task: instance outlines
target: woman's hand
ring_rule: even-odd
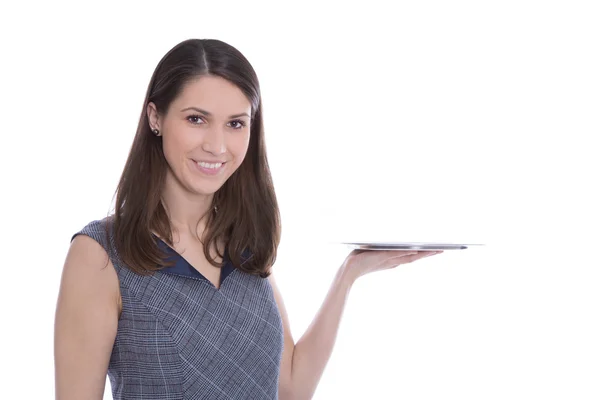
[[[409,263],[433,255],[443,253],[443,251],[427,251],[405,250],[353,250],[345,260],[342,266],[345,274],[353,281],[368,273],[376,271],[394,268],[399,265]]]

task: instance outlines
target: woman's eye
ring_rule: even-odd
[[[240,120],[235,120],[231,122],[237,124],[237,127],[234,127],[234,129],[241,129],[246,126],[246,123],[244,121]]]
[[[195,124],[198,124],[198,122],[193,121],[194,119],[201,120],[202,120],[201,116],[197,115],[192,115],[187,118],[189,120],[193,120],[189,122],[191,122]]]

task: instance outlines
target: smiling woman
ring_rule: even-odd
[[[150,102],[147,107],[149,122],[156,136],[162,136],[162,148],[168,166],[163,194],[175,202],[181,197],[176,192],[181,189],[200,195],[212,195],[225,183],[244,161],[248,148],[250,136],[250,121],[251,105],[245,94],[236,86],[223,78],[209,75],[199,77],[187,83],[165,112],[159,113],[154,102]],[[179,222],[182,218],[174,214],[183,207],[171,207],[173,212],[170,216]],[[241,110],[241,112],[229,116],[231,110]],[[189,106],[191,104],[201,105],[203,107]]]
[[[242,53],[222,41],[207,40],[186,40],[169,51],[158,64],[149,84],[134,141],[118,185],[115,212],[102,220],[93,220],[73,235],[64,266],[56,313],[55,334],[56,399],[101,399],[108,373],[115,399],[307,399],[312,397],[332,351],[345,302],[353,282],[364,274],[417,260],[432,252],[352,252],[341,266],[322,307],[298,343],[294,343],[282,296],[271,273],[280,240],[280,216],[265,150],[259,82],[253,69]]]
[[[187,40],[172,48],[157,65],[148,87],[136,134],[119,183],[114,215],[91,222],[73,236],[71,248],[66,260],[56,316],[56,387],[58,399],[100,397],[108,371],[115,399],[214,398],[277,398],[283,342],[282,322],[270,282],[266,279],[274,262],[280,238],[280,216],[265,152],[259,82],[251,65],[238,50],[219,40]]]

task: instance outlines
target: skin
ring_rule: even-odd
[[[196,226],[202,215],[208,211],[214,194],[237,169],[241,164],[247,152],[250,136],[250,126],[251,104],[242,92],[234,85],[222,78],[206,76],[189,83],[180,95],[173,101],[166,115],[162,116],[157,113],[155,105],[151,103],[146,107],[151,127],[158,129],[162,137],[164,154],[169,166],[163,194],[163,204],[167,207],[170,219],[175,229],[184,235],[199,236],[201,232],[196,232]],[[221,174],[217,176],[206,176],[196,171],[192,160],[226,161]],[[203,115],[194,110],[180,111],[190,107],[197,107],[211,113],[211,116]],[[228,117],[242,113],[249,115],[232,119]]]
[[[164,153],[169,167],[162,195],[163,202],[174,228],[175,250],[218,288],[220,269],[212,266],[204,256],[200,239],[205,226],[202,218],[209,210],[213,195],[240,165],[247,153],[250,135],[250,118],[246,116],[230,118],[234,114],[251,113],[251,106],[244,94],[234,85],[219,77],[204,76],[189,83],[164,115],[159,115],[153,102],[148,105],[147,111],[150,127],[159,130],[162,137]],[[99,244],[85,235],[78,235],[72,242],[65,261],[57,305],[55,324],[55,358],[56,398],[60,400],[77,399],[102,399],[110,357],[116,334],[121,307],[118,278],[111,261],[106,268],[107,253]],[[283,322],[284,330],[284,348],[281,365],[279,395],[281,399],[311,399],[332,352],[346,301],[353,283],[363,275],[380,270],[392,268],[432,255],[437,252],[391,251],[355,251],[342,263],[326,297],[308,329],[296,343],[292,337],[287,312],[273,273],[269,278]],[[221,160],[227,162],[218,176],[206,176],[197,171],[192,160]],[[180,111],[188,107],[197,107],[210,112],[211,116],[200,114],[196,111]]]

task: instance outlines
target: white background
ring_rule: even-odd
[[[282,214],[283,234],[275,269],[297,341],[309,325],[348,249],[335,243],[346,240],[437,241],[484,243],[484,247],[451,252],[361,278],[352,289],[333,354],[314,399],[600,399],[599,185],[600,15],[594,1],[515,1],[313,2],[212,2],[68,3],[52,2],[3,3],[0,10],[1,70],[0,170],[2,183],[2,355],[1,398],[51,399],[54,392],[53,339],[54,313],[63,263],[71,236],[91,220],[105,217],[131,144],[149,79],[160,58],[173,46],[187,38],[216,38],[227,42],[243,52],[258,73],[263,96],[268,155]],[[108,383],[104,399],[111,398]]]

